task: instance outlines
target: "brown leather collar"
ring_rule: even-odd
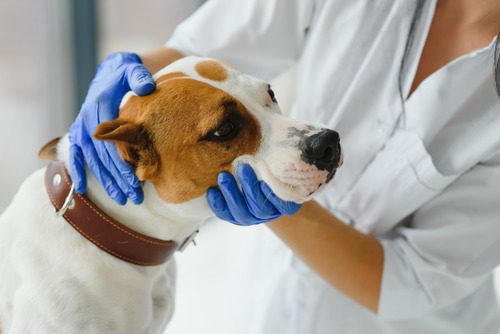
[[[50,199],[58,214],[63,216],[70,225],[83,236],[98,247],[110,254],[127,262],[144,266],[155,266],[167,262],[178,247],[176,241],[166,241],[153,238],[137,232],[119,223],[99,209],[87,196],[73,192],[71,180],[63,162],[57,161],[51,161],[45,171],[45,185]],[[181,246],[190,242],[190,237]]]

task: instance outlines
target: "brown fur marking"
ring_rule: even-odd
[[[57,145],[62,137],[58,137],[53,139],[44,145],[40,150],[38,154],[38,157],[43,160],[56,160],[57,156]]]
[[[216,61],[210,60],[206,60],[198,63],[195,67],[196,71],[204,78],[216,81],[223,81],[227,79],[227,72],[223,65]]]
[[[227,93],[208,84],[189,78],[165,81],[152,94],[144,97],[132,96],[122,108],[118,120],[101,124],[96,132],[96,138],[115,141],[122,158],[135,166],[138,177],[151,182],[162,199],[171,203],[181,203],[202,196],[208,188],[217,185],[216,179],[219,172],[232,170],[231,162],[238,156],[255,153],[260,146],[261,132],[259,124],[250,112],[237,100]],[[230,140],[221,142],[208,140],[203,137],[216,129],[224,122],[230,112],[240,114],[243,124],[237,136]]]

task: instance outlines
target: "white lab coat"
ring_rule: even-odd
[[[269,80],[297,63],[297,96],[290,116],[322,123],[340,132],[346,161],[332,182],[317,200],[343,221],[366,233],[371,233],[382,241],[385,257],[378,315],[372,314],[330,286],[294,257],[274,290],[270,305],[261,305],[266,321],[259,333],[313,334],[334,333],[451,333],[499,333],[500,316],[492,283],[492,271],[500,262],[500,100],[496,92],[493,74],[493,41],[489,46],[458,58],[428,77],[402,105],[397,82],[401,71],[402,95],[408,95],[435,9],[435,0],[426,0],[415,22],[415,30],[404,68],[399,71],[417,4],[417,0],[308,0],[211,0],[179,27],[166,45],[188,54],[218,58],[246,72]]]

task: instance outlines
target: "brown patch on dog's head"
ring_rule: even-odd
[[[223,65],[216,61],[212,60],[206,60],[200,62],[196,64],[195,68],[199,75],[207,79],[221,82],[227,80],[227,72]]]
[[[119,119],[101,124],[94,133],[96,138],[115,142],[120,156],[135,168],[137,176],[152,183],[163,200],[173,203],[181,203],[202,196],[208,188],[217,185],[216,178],[221,171],[231,171],[233,160],[241,155],[255,153],[260,145],[261,131],[258,123],[243,104],[227,93],[206,83],[188,78],[176,78],[176,80],[162,80],[163,76],[157,80],[162,82],[152,94],[144,97],[132,96],[121,109]]]
[[[57,145],[62,137],[58,137],[53,139],[47,143],[39,150],[38,157],[43,160],[56,160],[57,158]]]

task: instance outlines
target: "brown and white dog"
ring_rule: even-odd
[[[96,138],[116,142],[120,156],[135,168],[137,176],[142,180],[145,197],[144,204],[120,206],[111,201],[93,176],[88,172],[88,197],[110,216],[132,230],[156,238],[180,243],[195,231],[202,222],[213,215],[207,204],[205,193],[209,187],[215,186],[218,173],[225,171],[233,172],[239,163],[248,163],[253,167],[259,178],[267,182],[277,195],[285,200],[304,202],[320,190],[333,176],[341,158],[338,134],[333,131],[289,119],[281,115],[273,93],[268,84],[210,59],[187,57],[168,66],[155,75],[157,90],[149,96],[139,97],[129,93],[123,100],[118,119],[101,124],[95,134]],[[0,322],[5,334],[48,333],[162,333],[173,312],[173,293],[175,285],[175,265],[173,260],[154,266],[143,266],[129,263],[102,251],[73,229],[64,218],[55,214],[44,185],[44,168],[30,176],[23,184],[11,204],[0,218]],[[57,159],[67,163],[69,145],[66,135],[57,146]]]

